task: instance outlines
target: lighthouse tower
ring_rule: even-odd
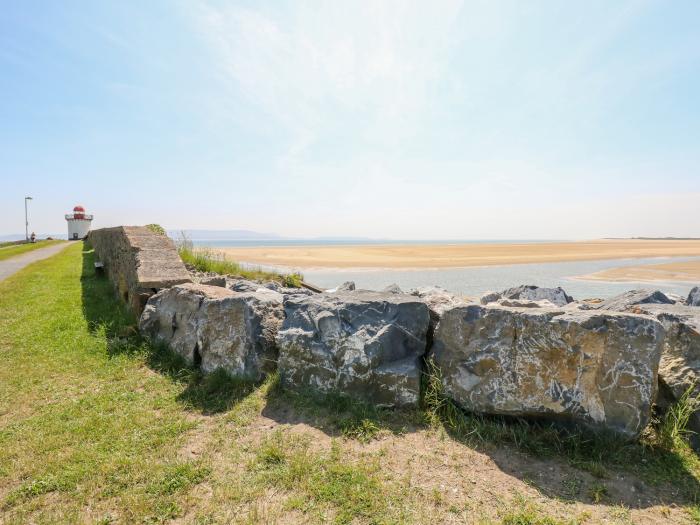
[[[93,218],[93,215],[85,213],[85,207],[78,205],[73,208],[73,212],[65,215],[68,226],[68,240],[77,240],[84,239],[90,230],[91,222]]]

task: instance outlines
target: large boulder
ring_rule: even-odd
[[[603,310],[620,311],[620,312],[628,310],[633,306],[647,304],[674,304],[675,301],[670,298],[662,292],[658,290],[653,290],[639,289],[637,290],[631,290],[605,300],[597,305],[597,308]]]
[[[697,287],[692,288],[686,300],[686,304],[689,306],[700,306],[700,286],[695,286]]]
[[[435,334],[432,355],[441,372],[445,393],[469,411],[516,416],[539,416],[571,421],[612,430],[630,437],[637,436],[648,423],[657,388],[657,374],[664,332],[659,322],[648,316],[607,312],[558,309],[519,309],[496,306],[464,305],[444,311]]]
[[[673,402],[678,401],[688,389],[692,388],[692,397],[700,398],[700,309],[684,305],[644,304],[634,308],[658,319],[666,330],[659,370],[659,379],[660,385],[666,392],[668,399],[662,399],[661,402]],[[695,433],[691,437],[691,443],[696,450],[700,449],[700,406],[689,419],[688,427]]]
[[[366,291],[347,291],[306,296],[292,296],[285,298],[285,319],[277,338],[279,353],[278,367],[282,384],[288,387],[305,387],[324,392],[338,392],[380,406],[416,406],[419,400],[422,359],[426,350],[426,339],[429,323],[428,307],[417,298],[407,295]]]
[[[551,288],[540,287],[533,285],[522,285],[516,287],[510,288],[501,292],[489,292],[483,295],[480,300],[484,305],[500,301],[506,301],[510,304],[517,304],[515,303],[510,303],[511,301],[528,303],[529,307],[536,306],[546,307],[551,305],[560,306],[573,302],[573,298],[566,293],[561,287]],[[536,304],[541,301],[546,301],[549,303]]]
[[[282,296],[274,291],[263,289],[252,292],[238,293],[225,288],[196,284],[186,284],[161,291],[150,298],[140,319],[139,327],[142,333],[157,341],[164,342],[189,363],[199,366],[207,373],[221,367],[232,375],[256,380],[275,369],[277,354],[275,338],[283,319]]]

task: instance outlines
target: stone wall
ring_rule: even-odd
[[[630,438],[636,438],[649,423],[661,380],[676,400],[700,378],[700,310],[689,301],[670,298],[660,292],[635,290],[606,301],[575,301],[562,290],[523,286],[500,292],[491,292],[474,301],[458,297],[438,288],[424,288],[405,293],[395,285],[381,292],[355,289],[353,282],[318,294],[296,289],[269,289],[263,284],[221,277],[197,284],[175,286],[150,298],[139,323],[142,334],[165,343],[206,373],[220,367],[235,376],[258,379],[276,369],[285,388],[335,392],[381,407],[419,407],[421,383],[429,359],[439,372],[444,394],[465,410],[476,413],[550,419],[612,431]],[[692,416],[691,427],[700,431],[700,411]]]
[[[191,282],[190,276],[180,258],[173,242],[169,237],[158,234],[143,226],[118,226],[118,227],[98,229],[90,232],[88,240],[95,250],[95,261],[101,262],[107,275],[113,283],[118,294],[133,310],[139,316],[149,298],[161,289]]]

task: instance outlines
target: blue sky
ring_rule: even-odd
[[[94,227],[158,222],[169,228],[249,229],[292,236],[357,236],[407,238],[586,238],[635,235],[700,235],[700,1],[381,2],[59,1],[3,2],[0,24],[0,234],[23,232],[23,196],[32,194],[30,225],[37,233],[64,231],[63,214],[80,202],[96,215]]]

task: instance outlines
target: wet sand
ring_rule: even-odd
[[[414,244],[356,245],[212,248],[226,254],[227,258],[244,263],[298,269],[434,269],[538,263],[662,257],[685,257],[700,256],[700,240],[594,240],[571,242],[460,244]]]
[[[619,282],[662,282],[677,281],[695,283],[700,283],[700,260],[670,263],[654,264],[613,268],[591,274],[578,277],[579,279],[608,281]]]

